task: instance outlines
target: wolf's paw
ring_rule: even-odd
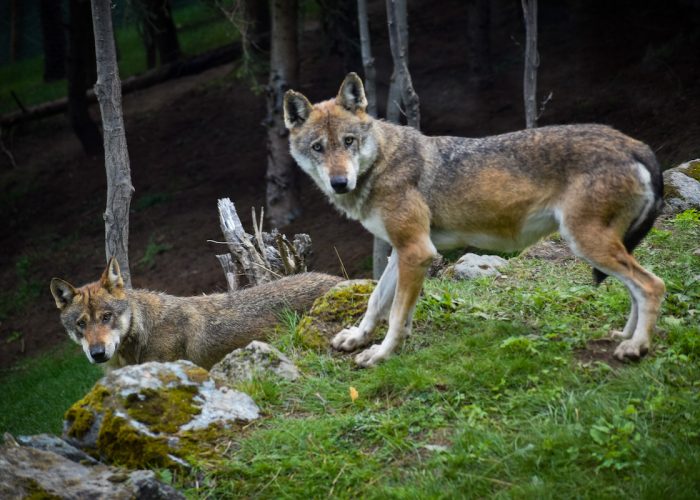
[[[648,345],[645,343],[636,342],[630,339],[631,340],[625,340],[619,344],[614,353],[615,358],[621,361],[637,361],[642,357],[648,353]]]
[[[373,367],[388,357],[392,353],[383,348],[381,344],[376,344],[358,354],[355,358],[356,364],[364,368]]]
[[[331,341],[332,347],[337,350],[348,351],[352,351],[366,344],[368,336],[357,326],[353,326],[340,331]]]
[[[625,331],[619,330],[612,330],[610,333],[610,337],[615,340],[626,340],[631,338],[633,333],[634,332],[626,333]]]

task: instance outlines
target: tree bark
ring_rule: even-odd
[[[49,82],[62,79],[66,76],[66,44],[64,24],[62,16],[61,4],[55,0],[40,0],[40,18],[42,30],[42,40],[44,56],[44,73],[43,78],[45,82]]]
[[[537,16],[538,4],[537,0],[521,0],[522,4],[526,35],[524,70],[524,84],[523,88],[526,128],[532,128],[537,127],[537,102],[536,98],[537,84],[537,71],[539,64],[539,55],[537,49]]]
[[[399,92],[406,116],[407,124],[420,130],[420,107],[419,98],[414,89],[408,67],[408,50],[409,44],[406,0],[386,0],[387,14],[391,52],[394,65],[394,71],[399,87]]]
[[[171,0],[142,0],[148,14],[145,22],[149,24],[149,34],[153,37],[153,41],[158,53],[160,64],[166,64],[171,63],[177,60],[181,57],[181,52],[177,35],[177,31],[173,20],[171,4]]]
[[[361,52],[364,71],[364,82],[368,104],[367,110],[373,117],[377,118],[376,87],[376,70],[371,48],[371,41],[367,11],[367,0],[357,0],[358,22],[360,36]],[[391,250],[391,246],[382,239],[375,237],[373,241],[373,275],[374,279],[379,279],[386,268],[388,256]]]
[[[68,112],[70,123],[86,154],[95,155],[101,152],[101,139],[99,130],[96,124],[89,115],[86,93],[91,83],[95,81],[95,60],[93,26],[89,0],[70,0],[69,55],[67,61],[68,93]]]
[[[490,0],[469,0],[467,3],[467,35],[469,66],[472,79],[478,88],[482,89],[490,87],[493,83],[493,68],[491,59],[490,27],[491,23],[490,16],[491,4]]]
[[[297,169],[289,153],[288,140],[288,132],[283,121],[283,97],[286,90],[298,86],[298,43],[297,39],[298,5],[297,0],[271,0],[270,6],[272,25],[269,84],[267,90],[267,120],[268,132],[267,141],[268,155],[266,179],[267,183],[266,201],[268,215],[274,226],[284,227],[301,214]]]
[[[128,253],[129,223],[129,206],[134,189],[131,182],[130,167],[121,104],[121,91],[112,24],[110,0],[91,0],[93,24],[95,35],[95,47],[97,66],[97,81],[94,88],[100,105],[104,134],[105,165],[107,176],[107,203],[104,215],[105,225],[105,247],[107,260],[112,256],[117,258],[126,287],[131,288],[131,283]]]

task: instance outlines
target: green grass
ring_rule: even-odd
[[[589,339],[605,337],[610,329],[623,327],[628,308],[627,292],[611,278],[598,288],[591,285],[590,268],[580,263],[514,259],[503,277],[464,282],[430,281],[416,311],[414,333],[397,355],[373,370],[357,370],[349,357],[308,352],[295,344],[292,332],[281,337],[275,344],[296,360],[305,375],[301,382],[281,382],[265,378],[241,385],[261,406],[267,418],[249,429],[216,464],[203,464],[198,488],[190,487],[192,497],[227,498],[231,496],[275,498],[325,497],[416,498],[526,497],[530,498],[693,497],[700,487],[700,260],[691,254],[700,241],[700,222],[687,214],[651,234],[636,254],[642,263],[666,279],[669,290],[652,355],[638,364],[612,367],[600,361],[582,361],[576,355]],[[359,396],[353,403],[349,388],[357,389]]]
[[[14,91],[25,106],[31,106],[66,96],[66,80],[49,83],[43,82],[43,56],[38,56],[0,67],[0,114],[10,112],[19,109],[9,91]],[[178,32],[178,36],[182,52],[187,57],[230,43],[238,38],[238,34],[229,22],[208,6],[198,2],[174,10],[173,14]],[[132,21],[115,30],[119,56],[119,68],[121,79],[146,71],[146,60],[144,48],[135,25]]]
[[[598,288],[591,285],[590,268],[578,262],[513,259],[502,277],[462,282],[430,280],[416,310],[414,332],[395,356],[372,370],[357,369],[348,355],[310,351],[297,344],[293,331],[299,317],[284,313],[281,334],[273,343],[297,363],[304,376],[294,383],[263,377],[240,385],[261,407],[264,417],[233,436],[230,445],[175,482],[194,498],[314,498],[326,496],[372,498],[660,498],[694,498],[700,485],[700,257],[692,255],[700,242],[700,217],[689,211],[650,234],[636,253],[640,261],[665,279],[668,291],[651,354],[640,363],[618,366],[579,357],[590,339],[605,337],[611,328],[622,328],[629,307],[625,289],[611,278]],[[80,397],[99,375],[74,345],[23,364],[0,378],[1,409],[0,429],[15,432],[58,431],[63,410]],[[350,388],[359,395],[353,402]]]
[[[80,347],[70,342],[67,342],[47,353],[17,364],[10,369],[0,371],[0,434],[7,432],[17,435],[49,432],[61,434],[63,415],[70,405],[82,397],[102,374],[102,370],[88,362]]]

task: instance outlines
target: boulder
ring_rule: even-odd
[[[295,331],[296,340],[305,347],[316,349],[325,349],[330,345],[330,341],[338,332],[344,328],[357,323],[365,313],[370,296],[376,285],[374,280],[350,280],[339,283],[322,296],[316,299],[308,313],[303,316],[299,322]]]
[[[665,191],[664,196],[665,203],[664,212],[668,214],[674,214],[682,212],[689,209],[695,209],[700,210],[700,159],[696,159],[682,164],[671,169],[667,170],[663,173]]]
[[[472,279],[485,276],[501,276],[499,269],[507,265],[507,261],[499,256],[491,255],[479,255],[471,253],[467,253],[461,257],[455,264],[448,267],[443,273],[444,277],[459,279]]]
[[[113,371],[98,381],[88,394],[69,408],[65,415],[63,438],[71,444],[104,462],[124,465],[131,469],[154,467],[180,468],[189,466],[186,459],[210,448],[221,436],[223,429],[230,429],[258,418],[260,410],[248,395],[216,384],[206,371],[187,360],[166,363],[152,362],[129,366]]]
[[[257,374],[271,374],[278,377],[290,380],[296,380],[299,376],[299,372],[294,363],[278,350],[265,342],[253,341],[247,347],[234,350],[213,366],[210,371],[210,375],[216,380],[228,385],[233,385],[238,382],[252,380]]]
[[[0,447],[0,498],[18,498],[127,499],[135,498],[152,500],[165,499],[184,499],[185,497],[173,488],[157,480],[154,472],[145,470],[129,471],[101,464],[86,464],[76,462],[54,452],[43,449],[21,446],[11,438],[6,437],[6,443]],[[49,447],[56,446],[59,438],[48,439],[44,436],[38,440]]]

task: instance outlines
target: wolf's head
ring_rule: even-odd
[[[305,96],[292,90],[287,91],[284,100],[284,117],[286,126],[290,131],[290,151],[299,166],[311,176],[323,191],[330,195],[340,195],[352,192],[355,188],[359,177],[371,167],[377,157],[377,143],[373,130],[373,118],[366,113],[367,102],[362,82],[355,73],[349,73],[343,82],[336,98],[312,105]]]
[[[113,256],[109,262],[99,281],[85,285],[77,289],[67,282],[56,277],[51,280],[50,288],[61,316],[61,320],[70,338],[81,345],[90,363],[102,363],[110,360],[115,354],[121,341],[129,330],[131,319],[131,311],[124,290],[124,284],[117,261]]]

